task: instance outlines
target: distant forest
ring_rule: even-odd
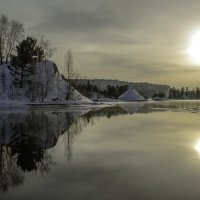
[[[194,89],[190,89],[187,87],[181,87],[180,89],[178,88],[172,87],[171,89],[170,87],[169,94],[169,98],[172,99],[200,99],[200,88],[198,87],[197,87]]]
[[[74,82],[73,80],[73,86],[78,90],[87,95],[87,93],[95,92],[104,95],[105,97],[112,98],[117,98],[123,93],[127,90],[128,90],[129,86],[127,85],[120,86],[118,85],[115,86],[107,85],[107,88],[103,90],[101,90],[95,85],[91,84],[89,80],[88,79],[87,84],[76,84],[75,80]],[[190,89],[187,87],[176,88],[174,87],[170,87],[168,97],[161,91],[156,93],[156,91],[152,96],[152,98],[156,97],[174,99],[200,99],[200,88],[198,87],[197,87],[194,89]]]
[[[116,87],[114,86],[107,85],[107,89],[104,89],[103,91],[99,89],[96,85],[92,85],[89,80],[88,82],[87,80],[87,84],[76,84],[76,82],[73,82],[73,86],[79,91],[80,91],[87,96],[87,93],[94,92],[98,93],[104,96],[109,98],[113,98],[115,99],[117,98],[129,88],[128,85],[120,86],[117,85]]]

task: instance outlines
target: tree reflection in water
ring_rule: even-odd
[[[63,135],[63,141],[65,145],[65,154],[68,161],[72,160],[72,145],[75,138],[87,124],[94,124],[95,117],[104,116],[110,117],[114,115],[125,113],[120,107],[116,108],[99,109],[85,113],[80,112],[56,110],[57,111],[47,110],[36,110],[16,112],[2,111],[0,117],[0,146],[1,144],[0,153],[0,188],[1,192],[6,192],[10,187],[14,187],[23,183],[25,177],[24,173],[34,171],[39,173],[43,176],[50,171],[51,168],[54,163],[53,159],[48,149],[53,148],[57,143],[59,136]]]
[[[89,124],[94,124],[96,120],[101,117],[105,117],[109,118],[113,116],[124,114],[145,113],[151,112],[176,111],[182,110],[191,112],[200,111],[200,103],[195,104],[183,103],[176,103],[159,103],[146,104],[142,103],[128,104],[122,104],[117,106],[98,108],[94,108],[87,112],[78,110],[79,111],[58,109],[54,110],[44,109],[35,109],[24,111],[0,111],[0,191],[5,192],[10,188],[22,184],[25,179],[25,172],[35,171],[43,176],[50,171],[54,162],[49,150],[55,146],[58,140],[59,136],[63,135],[63,141],[65,145],[65,154],[69,162],[72,158],[72,146],[75,138],[82,130],[85,127]]]
[[[0,188],[1,192],[5,192],[7,191],[9,187],[13,187],[22,184],[24,180],[24,175],[22,171],[18,165],[17,166],[16,160],[15,158],[11,156],[11,149],[8,147],[1,144],[0,153]]]
[[[42,176],[49,171],[54,163],[51,155],[48,150],[56,145],[59,136],[69,130],[69,128],[74,122],[74,118],[72,114],[63,112],[41,111],[25,111],[23,112],[2,112],[0,118],[0,160],[0,188],[1,192],[6,192],[9,188],[22,184],[24,180],[24,173],[34,171],[39,172]],[[68,151],[71,152],[71,144],[73,136],[72,130],[70,131],[70,137],[68,143]]]

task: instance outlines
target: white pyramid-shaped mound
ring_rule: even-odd
[[[138,92],[131,88],[130,88],[120,96],[118,98],[119,100],[128,101],[139,101],[144,100],[144,96],[143,98]]]

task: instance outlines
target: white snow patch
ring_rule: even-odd
[[[120,96],[118,98],[119,100],[128,101],[137,101],[144,100],[144,96],[143,98],[138,92],[131,88],[130,88]]]
[[[81,94],[72,87],[70,91],[70,97],[67,101],[67,96],[69,92],[69,87],[68,83],[64,80],[62,76],[58,71],[56,66],[53,62],[49,61],[42,61],[37,63],[34,75],[28,78],[31,80],[32,84],[24,83],[23,89],[13,85],[13,78],[7,64],[0,65],[0,106],[5,105],[17,105],[45,103],[53,104],[77,102],[82,103],[91,103],[93,102]]]

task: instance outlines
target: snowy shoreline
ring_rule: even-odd
[[[99,106],[111,106],[123,104],[136,104],[134,105],[141,104],[158,103],[177,102],[200,102],[200,100],[172,100],[166,99],[168,100],[158,101],[149,100],[147,101],[113,101],[109,102],[107,101],[103,102],[88,101],[90,102],[84,101],[79,101],[55,102],[56,103],[48,102],[38,102],[12,101],[0,101],[0,109],[7,108],[26,108],[45,107],[70,107],[75,106],[73,107],[78,107]]]
[[[81,102],[77,101],[61,102],[51,103],[53,102],[31,102],[33,103],[27,102],[23,102],[16,101],[12,102],[0,102],[0,109],[5,108],[26,108],[43,107],[68,107],[75,106],[79,107],[92,106],[106,106],[113,105],[113,102]]]

